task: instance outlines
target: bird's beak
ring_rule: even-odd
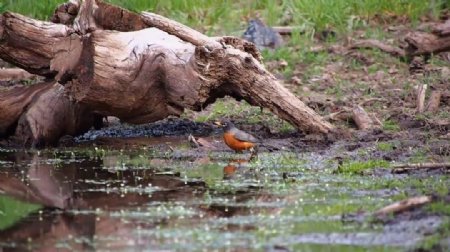
[[[214,123],[215,125],[220,127],[225,126],[219,121],[215,121]]]

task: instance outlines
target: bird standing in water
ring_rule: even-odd
[[[228,121],[223,122],[216,122],[216,126],[217,125],[224,127],[224,133],[223,137],[226,144],[232,149],[237,152],[241,152],[244,150],[250,150],[253,154],[257,154],[257,143],[261,142],[255,137],[250,134],[236,128],[232,122]]]

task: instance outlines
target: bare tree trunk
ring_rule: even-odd
[[[35,99],[45,105],[45,100],[57,99],[61,108],[54,108],[49,117],[42,117],[43,110],[29,108],[23,115],[25,122],[40,119],[17,129],[24,136],[29,132],[45,132],[45,139],[53,141],[62,134],[54,122],[47,123],[41,120],[55,120],[55,115],[63,113],[67,119],[77,121],[77,117],[87,111],[104,115],[112,115],[131,123],[146,123],[162,119],[170,115],[180,116],[185,109],[200,110],[217,99],[229,95],[239,100],[244,99],[251,104],[267,108],[300,129],[309,132],[330,133],[334,128],[283,86],[264,67],[260,62],[261,58],[254,45],[236,38],[226,37],[215,39],[206,36],[183,25],[155,14],[145,13],[138,15],[100,1],[88,0],[81,2],[73,1],[62,8],[58,8],[53,19],[67,23],[74,17],[74,26],[37,21],[17,14],[5,13],[0,17],[0,57],[33,73],[53,78],[63,86],[57,84],[40,95],[46,99]],[[79,128],[70,131],[72,135],[84,128],[75,123]],[[34,93],[25,88],[23,92],[32,97]],[[17,109],[4,114],[22,114]],[[28,133],[33,139],[37,142],[36,133]],[[8,95],[5,101],[14,98]],[[124,30],[132,32],[120,32],[115,30]],[[5,107],[0,104],[3,110],[10,110]],[[77,15],[73,13],[79,7]],[[118,18],[112,21],[111,16]],[[157,28],[144,28],[149,26]]]

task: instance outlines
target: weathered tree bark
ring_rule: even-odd
[[[40,95],[41,99],[33,99],[43,104],[48,100],[57,99],[61,108],[57,108],[47,117],[42,116],[43,110],[37,109],[43,105],[35,104],[36,109],[29,107],[26,113],[21,113],[19,109],[12,111],[0,103],[0,114],[23,114],[21,121],[28,121],[25,127],[17,127],[16,134],[29,138],[31,131],[33,140],[54,141],[61,133],[55,120],[74,121],[72,127],[67,127],[70,135],[82,131],[85,127],[76,123],[86,112],[117,116],[124,121],[132,123],[146,123],[162,119],[170,115],[180,116],[185,109],[200,110],[217,99],[229,95],[239,100],[244,99],[253,105],[265,107],[302,130],[309,132],[329,133],[333,127],[286,89],[260,63],[260,55],[253,44],[229,37],[213,39],[183,25],[151,13],[135,14],[97,0],[86,0],[81,3],[72,1],[56,10],[54,20],[69,24],[73,18],[73,26],[37,21],[14,13],[4,13],[0,18],[0,57],[30,72],[52,78],[59,82]],[[31,100],[35,95],[30,87],[21,91]],[[7,94],[1,102],[6,103],[16,98]],[[4,128],[11,128],[11,123],[5,124]],[[56,120],[60,113],[65,117]],[[38,119],[53,120],[48,123]],[[44,135],[44,138],[36,138],[37,135]],[[46,134],[36,134],[37,130]]]
[[[23,87],[17,88],[4,92],[0,92],[0,137],[13,135],[16,140],[26,146],[38,147],[56,144],[59,138],[65,135],[75,135],[85,131],[101,119],[101,117],[87,109],[87,107],[70,100],[64,93],[64,87],[54,82],[36,84],[30,87]]]

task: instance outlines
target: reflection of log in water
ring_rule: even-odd
[[[39,244],[39,250],[44,251],[53,250],[57,242],[66,241],[71,248],[77,250],[89,249],[94,236],[103,237],[113,236],[118,238],[117,241],[97,245],[102,247],[115,248],[120,248],[136,242],[135,231],[138,223],[118,221],[118,217],[111,217],[107,214],[102,214],[103,211],[125,209],[134,206],[142,206],[151,202],[179,201],[191,199],[204,191],[204,183],[199,182],[191,183],[186,183],[176,176],[154,174],[155,170],[127,170],[113,173],[105,169],[97,169],[102,165],[101,161],[89,161],[77,162],[60,165],[49,164],[49,157],[32,154],[21,154],[8,158],[16,163],[21,164],[30,159],[31,165],[19,169],[12,167],[0,170],[0,188],[5,194],[24,201],[44,205],[44,210],[32,214],[14,226],[0,232],[0,241],[31,245],[27,241],[32,240],[34,244]],[[95,210],[102,209],[98,212],[78,214],[72,210]],[[84,237],[82,243],[76,242],[67,237]],[[127,188],[142,188],[141,191],[126,193]],[[160,189],[145,193],[145,187],[150,186]],[[160,222],[148,222],[144,228],[151,228]],[[52,209],[59,208],[65,210],[58,214]],[[106,187],[110,189],[111,193],[107,193]]]
[[[164,201],[176,199],[186,199],[195,192],[202,193],[205,183],[199,182],[187,183],[176,176],[156,174],[154,169],[124,170],[114,172],[104,169],[96,168],[102,166],[101,161],[94,161],[86,160],[80,163],[74,162],[61,165],[54,165],[49,163],[49,157],[33,154],[20,159],[31,159],[31,165],[20,171],[14,168],[4,169],[0,172],[0,188],[6,194],[25,201],[42,205],[46,207],[63,209],[82,208],[111,208],[125,206],[129,203],[133,204],[146,203],[150,201]],[[150,184],[154,189],[145,193]],[[148,194],[152,195],[151,199]]]
[[[20,244],[34,250],[48,251],[55,248],[55,244],[62,242],[73,249],[80,250],[96,248],[123,249],[133,243],[133,249],[150,248],[157,249],[161,241],[151,235],[142,241],[136,230],[153,230],[158,226],[177,228],[179,225],[190,226],[205,218],[230,217],[236,215],[254,214],[259,208],[244,203],[250,201],[269,201],[271,196],[262,193],[258,193],[258,189],[243,189],[235,194],[222,194],[223,197],[235,197],[235,205],[220,203],[204,203],[204,194],[207,189],[205,183],[200,181],[186,182],[177,175],[158,174],[152,169],[132,169],[116,171],[104,169],[102,160],[87,160],[72,162],[59,162],[52,164],[53,156],[19,153],[12,153],[7,159],[18,165],[4,168],[0,172],[0,188],[5,194],[23,201],[44,205],[43,210],[32,214],[8,229],[0,231],[0,242]],[[174,206],[178,206],[177,202],[189,203],[189,218],[179,219],[176,214],[173,219],[170,215],[166,216],[164,211],[150,215],[146,215],[165,203],[163,202],[174,202]],[[230,224],[226,228],[231,230],[235,228],[253,229],[252,225],[236,227]],[[280,209],[274,208],[268,211],[276,212]],[[35,248],[26,246],[40,246]],[[31,239],[32,243],[27,242]]]

